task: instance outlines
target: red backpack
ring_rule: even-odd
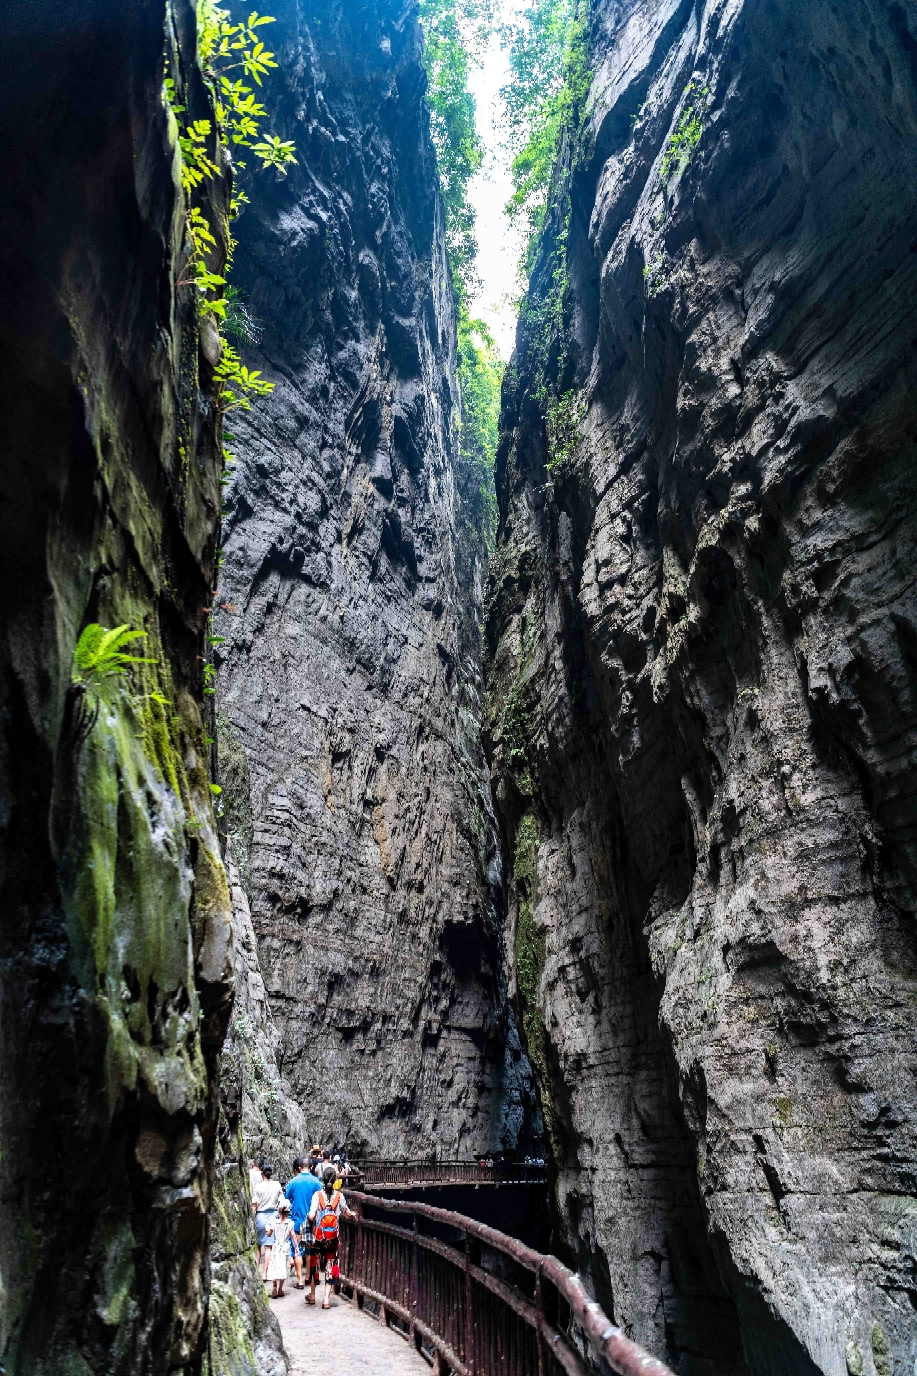
[[[339,1236],[339,1222],[336,1210],[340,1202],[341,1197],[340,1192],[334,1190],[330,1202],[324,1192],[320,1190],[319,1195],[317,1215],[314,1230],[314,1238],[316,1242],[323,1244],[337,1244]]]

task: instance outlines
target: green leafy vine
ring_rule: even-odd
[[[257,330],[234,289],[227,284],[236,244],[229,227],[249,201],[239,180],[247,165],[238,154],[248,149],[262,170],[272,166],[282,177],[296,161],[295,144],[265,130],[268,112],[255,90],[278,64],[262,40],[260,31],[276,19],[252,10],[246,19],[233,23],[229,11],[212,0],[197,0],[198,60],[214,106],[215,124],[205,118],[182,122],[187,108],[177,101],[175,78],[167,69],[162,100],[177,122],[181,185],[186,199],[185,225],[189,250],[187,266],[176,286],[194,286],[200,318],[210,317],[217,326],[219,356],[213,371],[217,389],[217,412],[223,468],[220,486],[225,486],[235,458],[224,441],[232,437],[222,429],[222,419],[233,410],[250,410],[252,403],[268,396],[275,385],[243,363],[237,346],[257,342]],[[226,221],[222,226],[226,267],[217,271],[219,244],[214,228],[198,198],[205,184],[220,177],[219,146],[234,148],[234,188]],[[212,696],[216,690],[216,667],[209,656],[220,640],[210,633],[203,668],[203,693]],[[216,576],[223,560],[218,550]]]
[[[660,177],[664,183],[681,175],[688,166],[701,139],[705,127],[704,120],[709,89],[692,80],[687,87],[683,95],[684,106],[675,128],[667,142],[660,166]]]
[[[263,168],[274,167],[282,176],[296,160],[294,143],[265,133],[262,127],[268,112],[244,77],[261,87],[263,77],[278,64],[257,33],[262,26],[275,22],[274,17],[251,12],[247,20],[232,24],[229,11],[218,6],[214,0],[198,0],[198,57],[213,103],[217,130],[207,118],[183,124],[179,120],[187,108],[177,102],[175,80],[167,72],[162,98],[179,124],[178,144],[181,157],[181,183],[187,199],[186,228],[190,247],[189,276],[181,278],[177,286],[195,285],[201,316],[212,315],[221,323],[227,314],[226,276],[213,270],[210,261],[218,250],[217,239],[202,209],[193,199],[204,183],[219,177],[219,168],[210,151],[220,143],[251,150]],[[238,407],[240,397],[263,396],[272,384],[252,385],[251,377],[242,367],[234,350],[222,362],[222,380],[229,385],[218,394],[221,405]],[[237,182],[246,165],[237,155],[234,161],[236,185],[225,230],[227,271],[231,266],[235,243],[228,226],[249,200]]]

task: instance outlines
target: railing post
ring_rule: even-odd
[[[411,1313],[412,1319],[410,1329],[412,1337],[415,1333],[415,1321],[417,1317],[418,1299],[418,1246],[417,1242],[418,1226],[418,1216],[416,1211],[412,1211],[413,1235],[411,1261],[410,1288],[411,1300]]]
[[[474,1311],[473,1280],[471,1269],[471,1238],[467,1231],[464,1233],[465,1253],[465,1340],[466,1350],[464,1355],[468,1376],[476,1376],[477,1370],[476,1347],[476,1330]]]
[[[357,1216],[355,1231],[355,1250],[352,1269],[353,1273],[352,1278],[364,1284],[366,1280],[366,1269],[364,1251],[363,1210],[361,1201],[355,1201],[355,1211]],[[354,1296],[358,1303],[358,1307],[362,1307],[361,1300],[356,1290]]]
[[[545,1376],[544,1333],[544,1313],[542,1287],[542,1269],[540,1263],[535,1273],[535,1302],[537,1313],[536,1340],[537,1360],[537,1376]]]

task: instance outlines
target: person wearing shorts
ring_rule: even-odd
[[[324,1172],[322,1189],[315,1194],[308,1217],[308,1224],[311,1231],[308,1245],[309,1263],[308,1278],[309,1292],[306,1296],[306,1302],[314,1305],[320,1270],[325,1273],[325,1287],[322,1309],[330,1309],[330,1287],[334,1288],[337,1294],[340,1286],[340,1271],[338,1259],[339,1236],[332,1241],[323,1241],[315,1235],[323,1213],[332,1212],[339,1218],[343,1216],[355,1219],[356,1215],[348,1206],[341,1190],[336,1188],[337,1176],[334,1168],[328,1165]]]
[[[280,1183],[274,1180],[272,1168],[265,1164],[262,1168],[263,1180],[255,1187],[252,1202],[257,1239],[260,1250],[260,1266],[262,1278],[266,1278],[267,1270],[273,1245],[273,1225],[277,1218],[278,1205],[284,1197]]]
[[[309,1236],[308,1216],[315,1194],[321,1189],[321,1183],[311,1172],[306,1170],[306,1162],[298,1156],[293,1163],[296,1174],[287,1184],[285,1194],[291,1205],[291,1216],[295,1231],[291,1241],[291,1254],[293,1258],[296,1277],[296,1289],[303,1289],[303,1258],[306,1253],[306,1244]]]

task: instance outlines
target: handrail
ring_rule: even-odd
[[[348,1199],[358,1212],[357,1222],[343,1220],[341,1246],[342,1284],[362,1308],[367,1299],[377,1306],[382,1322],[397,1320],[441,1376],[588,1376],[594,1369],[567,1331],[570,1316],[602,1368],[619,1376],[672,1376],[670,1369],[625,1337],[587,1294],[580,1278],[553,1256],[542,1254],[485,1224],[456,1213],[425,1204],[393,1201],[349,1190]],[[409,1215],[410,1227],[365,1215],[366,1209],[385,1214]],[[422,1229],[423,1224],[460,1235],[460,1245]]]
[[[353,1166],[356,1183],[363,1187],[383,1185],[408,1188],[414,1186],[442,1184],[541,1184],[547,1179],[545,1167],[531,1164],[505,1162],[491,1163],[476,1161],[367,1161]]]

